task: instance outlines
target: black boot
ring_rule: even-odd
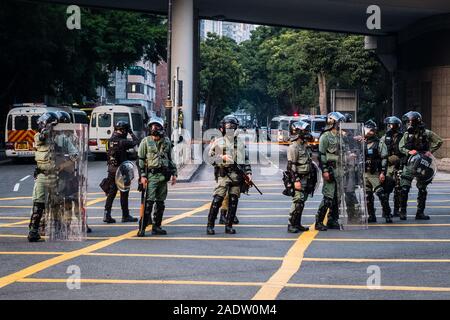
[[[294,211],[290,212],[289,223],[287,228],[287,232],[290,233],[299,233],[300,231],[296,223],[298,219],[298,214],[297,210],[294,209]]]
[[[30,220],[29,229],[28,241],[31,242],[37,242],[41,240],[41,237],[39,233],[39,228],[41,219],[44,213],[45,208],[45,204],[43,203],[39,203],[35,202],[33,205],[33,210],[32,215]]]
[[[316,217],[315,229],[321,231],[327,231],[327,228],[323,223],[324,220],[328,210],[329,210],[328,204],[331,205],[331,200],[329,201],[328,202],[327,198],[324,198],[322,205],[320,206],[317,214]]]
[[[385,193],[384,189],[381,186],[376,192],[381,204],[383,212],[383,216],[385,219],[386,223],[392,223],[391,210],[389,203],[389,195]]]
[[[215,225],[215,221],[217,217],[220,208],[222,204],[224,198],[221,197],[217,195],[216,194],[213,198],[210,208],[208,216],[207,230],[207,234],[210,235],[214,235],[215,233],[214,229]]]
[[[426,189],[420,189],[418,190],[417,207],[417,211],[415,219],[418,220],[430,220],[430,218],[429,216],[424,214],[425,206],[426,205],[427,191]]]
[[[407,220],[407,206],[408,198],[410,187],[408,186],[403,186],[401,190],[400,203],[400,220]]]
[[[152,217],[151,217],[153,209],[154,202],[150,201],[147,201],[146,203],[143,217],[140,218],[139,223],[139,230],[137,236],[140,237],[144,237],[146,228],[149,224],[152,224]]]
[[[374,196],[372,191],[367,191],[366,194],[366,200],[368,212],[368,223],[376,223],[377,221],[375,212],[376,212],[374,205]]]
[[[401,189],[400,189],[396,187],[394,190],[394,199],[393,197],[394,202],[393,217],[399,217],[401,197]]]
[[[167,233],[166,231],[161,228],[161,226],[163,215],[165,208],[164,202],[162,201],[157,201],[155,207],[154,222],[152,228],[152,234],[155,235],[166,235]]]
[[[137,222],[138,220],[138,219],[130,215],[128,209],[127,211],[123,211],[122,214],[122,223],[133,222]]]
[[[224,225],[226,224],[227,214],[227,210],[225,209],[220,209],[220,215],[219,224],[224,224]]]
[[[330,229],[335,229],[340,230],[339,217],[339,207],[337,199],[337,195],[335,193],[335,198],[332,202],[332,204],[330,212],[328,216],[327,228]]]
[[[225,233],[230,234],[236,234],[236,229],[232,228],[236,215],[238,203],[239,199],[237,195],[230,195],[229,198],[229,208],[227,218],[227,223],[225,229]]]
[[[295,217],[292,221],[295,224],[293,224],[298,231],[301,232],[308,231],[309,229],[309,227],[305,227],[301,224],[301,220],[304,207],[304,205],[305,205],[303,201],[299,201],[301,202],[295,203]],[[291,221],[290,219],[290,225],[292,225]],[[288,232],[290,232],[289,229]]]
[[[116,223],[116,220],[111,217],[111,210],[106,210],[105,208],[103,222],[110,224],[115,223]]]

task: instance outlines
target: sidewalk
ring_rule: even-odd
[[[5,151],[4,149],[0,149],[0,165],[5,163],[9,163],[10,161],[10,160],[6,158]]]
[[[442,159],[438,159],[438,171],[442,172],[446,172],[450,173],[450,158],[444,158]]]
[[[187,164],[182,167],[182,168],[178,170],[178,177],[177,182],[182,183],[186,183],[191,182],[195,175],[200,169],[202,165],[203,164]]]

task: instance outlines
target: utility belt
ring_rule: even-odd
[[[36,167],[34,171],[34,176],[35,178],[40,174],[48,175],[52,173],[51,172],[47,170],[39,169],[41,168]]]
[[[163,174],[167,182],[168,181],[169,181],[172,175],[172,174],[168,167],[158,167],[160,168],[155,168],[147,169],[147,173],[148,175],[152,174]]]
[[[381,171],[381,161],[379,160],[366,160],[365,165],[365,171],[370,173],[373,174],[377,172]]]
[[[227,167],[221,166],[219,167],[218,172],[220,177],[225,177],[229,174],[237,171],[237,167],[234,165]]]

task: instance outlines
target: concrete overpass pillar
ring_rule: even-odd
[[[190,133],[192,133],[193,127],[193,117],[194,103],[193,99],[194,61],[194,0],[172,0],[173,4],[172,15],[172,48],[171,52],[172,58],[172,63],[171,72],[174,98],[173,100],[174,106],[172,114],[173,118],[173,129],[179,128],[178,123],[179,116],[178,105],[180,104],[179,97],[182,96],[183,127]],[[179,87],[177,81],[182,81],[182,87]]]

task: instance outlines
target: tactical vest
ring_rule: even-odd
[[[405,145],[405,148],[409,150],[416,150],[419,152],[425,152],[430,150],[430,143],[429,138],[425,130],[424,129],[415,134],[407,133],[407,137]]]
[[[246,159],[245,151],[245,147],[244,143],[240,140],[238,140],[238,137],[234,137],[232,142],[227,139],[223,137],[218,139],[214,146],[218,148],[218,153],[222,155],[226,154],[231,156],[236,163],[243,164]],[[230,163],[219,163],[218,166],[221,167],[234,167],[234,164]]]
[[[385,143],[387,147],[388,152],[388,156],[395,155],[399,156],[401,153],[399,149],[399,144],[401,137],[401,133],[397,133],[396,137],[391,131],[387,131],[385,137]]]
[[[328,146],[326,152],[326,157],[328,162],[332,162],[337,163],[339,160],[339,154],[340,150],[339,145],[339,136],[337,135],[333,135],[330,130],[328,134],[326,134],[326,138],[328,141]]]
[[[47,138],[45,141],[40,141],[39,138],[40,133],[35,134],[35,149],[36,147],[35,156],[35,160],[37,164],[38,169],[42,170],[43,171],[47,171],[47,172],[54,169],[55,165],[55,163],[52,150],[48,140]]]
[[[107,162],[108,166],[118,167],[122,163],[128,159],[127,156],[127,150],[122,147],[121,146],[120,142],[124,140],[124,138],[122,138],[115,134],[114,133],[108,142],[107,158]]]
[[[381,171],[381,161],[382,163],[381,155],[379,151],[379,145],[380,141],[377,139],[372,142],[368,142],[365,146],[365,164],[366,172],[370,172],[372,174]]]
[[[310,168],[311,156],[309,152],[310,152],[306,146],[298,143],[297,142],[295,147],[297,154],[297,162],[293,164],[297,165],[296,166],[296,173],[303,175],[307,174],[310,172]]]
[[[164,138],[162,141],[158,142],[155,141],[149,137],[145,137],[145,142],[147,145],[146,164],[148,169],[167,168],[169,167],[170,147],[171,143],[168,138]]]

